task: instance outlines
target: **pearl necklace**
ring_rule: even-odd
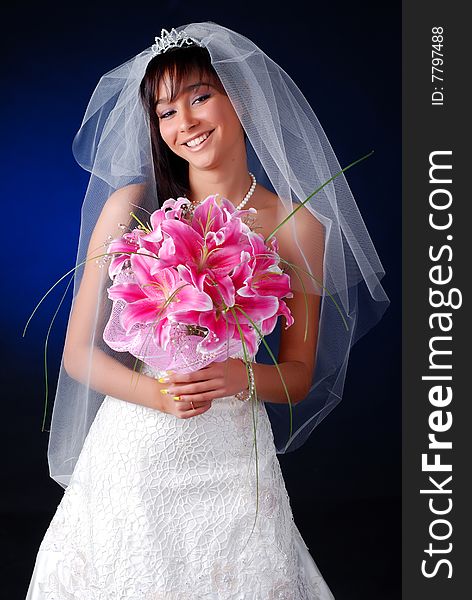
[[[236,210],[242,210],[253,194],[255,190],[257,182],[255,177],[250,171],[249,174],[250,175],[252,179],[252,183],[248,192],[245,196],[242,201],[236,208]],[[193,208],[194,208],[204,201],[202,200],[198,202],[191,202],[192,209]]]

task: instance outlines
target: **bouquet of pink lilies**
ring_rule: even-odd
[[[110,262],[108,271],[113,283],[108,289],[109,298],[113,300],[113,308],[102,337],[113,350],[126,351],[152,368],[168,370],[194,371],[212,362],[243,356],[251,383],[249,360],[253,359],[262,340],[282,379],[278,364],[263,336],[272,332],[280,315],[285,315],[285,329],[295,323],[291,313],[282,298],[291,298],[290,278],[278,267],[280,260],[296,272],[301,268],[279,257],[275,232],[315,195],[342,173],[371,155],[372,151],[339,171],[316,189],[281,222],[267,238],[253,231],[244,219],[250,213],[258,213],[255,209],[237,210],[229,200],[222,198],[218,204],[215,195],[209,196],[192,212],[188,198],[167,199],[161,208],[150,214],[150,222],[146,226],[131,212],[140,226],[108,244],[107,252],[100,261]],[[42,302],[62,280],[95,256],[84,260],[57,280],[36,305],[24,328],[23,337],[32,318]],[[45,340],[44,356],[46,388],[45,415],[48,395],[47,360],[48,331]],[[347,330],[348,325],[334,297],[319,283],[333,301]],[[316,280],[311,274],[301,269],[309,276]]]
[[[108,272],[113,283],[108,289],[108,296],[113,302],[112,312],[103,334],[104,341],[115,351],[127,351],[150,367],[167,370],[193,371],[213,361],[222,361],[234,356],[255,357],[261,337],[273,332],[279,315],[284,315],[287,329],[295,321],[282,297],[294,297],[290,287],[290,277],[279,268],[278,242],[274,237],[266,244],[262,235],[253,231],[245,221],[246,214],[258,212],[253,208],[238,211],[229,200],[212,195],[208,197],[191,212],[188,198],[166,199],[161,208],[150,214],[150,223],[145,225],[134,215],[140,226],[110,242],[107,252],[110,261]]]

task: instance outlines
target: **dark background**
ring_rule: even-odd
[[[343,167],[374,149],[374,155],[345,174],[387,274],[382,283],[392,303],[382,321],[354,346],[348,370],[343,400],[317,428],[302,449],[279,457],[296,522],[317,564],[337,600],[387,600],[400,597],[401,579],[401,367],[401,4],[333,2],[329,3],[285,3],[279,8],[268,0],[245,4],[204,0],[197,2],[91,3],[20,5],[3,13],[3,44],[1,146],[4,257],[1,302],[3,322],[2,390],[4,459],[1,504],[4,547],[2,587],[5,599],[24,599],[39,545],[64,491],[49,476],[47,461],[48,433],[41,433],[44,405],[44,374],[43,349],[47,328],[60,299],[59,291],[43,304],[22,338],[24,324],[47,289],[74,264],[80,221],[80,209],[88,177],[73,160],[71,144],[91,94],[100,76],[152,44],[161,29],[209,19],[247,36],[290,74],[314,109]],[[70,302],[70,293],[56,320],[48,346],[49,386],[48,429]]]

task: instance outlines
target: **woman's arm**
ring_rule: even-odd
[[[290,275],[294,297],[284,299],[294,319],[294,323],[285,330],[285,318],[280,316],[282,323],[278,356],[277,361],[292,403],[296,404],[305,398],[311,386],[318,336],[320,303],[321,297],[315,291],[317,284],[311,277],[299,270],[297,276],[293,269],[281,262],[280,266]],[[303,206],[292,217],[297,236],[298,247],[293,241],[291,224],[287,221],[276,234],[279,245],[279,253],[282,258],[306,271],[307,267],[299,251],[303,252],[315,277],[322,282],[322,268],[324,240],[324,232],[322,224]],[[259,397],[268,402],[275,403],[289,403],[277,366],[253,363],[254,377]],[[307,317],[308,321],[306,342],[304,339]]]
[[[158,409],[162,408],[163,403],[162,384],[153,378],[127,367],[101,350],[95,342],[96,337],[101,336],[107,315],[103,314],[103,307],[100,303],[104,281],[108,276],[106,266],[100,268],[95,260],[87,260],[79,290],[75,298],[66,336],[64,355],[64,367],[69,376],[88,385],[97,391],[127,401]],[[107,201],[97,222],[90,241],[87,253],[87,259],[103,254],[106,250],[104,243],[110,235],[115,239],[123,234],[118,224],[130,222],[130,213],[139,199],[141,185],[131,185],[116,191]]]
[[[302,292],[294,292],[294,298],[284,300],[290,309],[295,321],[286,331],[284,327],[284,316],[281,329],[280,344],[277,360],[280,371],[288,391],[291,403],[295,404],[303,400],[307,395],[310,388],[315,357],[314,349],[316,345],[318,334],[320,296],[307,294],[308,310],[308,329],[306,342],[304,342],[306,311],[304,296]],[[276,366],[269,364],[252,363],[254,378],[258,396],[261,400],[273,403],[288,403],[287,395],[283,386],[282,380]]]
[[[280,404],[288,404],[288,399],[281,380],[279,372],[274,365],[252,363],[253,370],[258,399],[261,401]],[[290,397],[290,401],[292,405],[296,404],[305,398],[308,392],[306,367],[303,362],[295,361],[291,361],[278,364]]]
[[[163,386],[156,379],[128,368],[95,346],[91,351],[85,346],[80,346],[70,354],[64,366],[69,376],[84,383],[89,383],[90,387],[99,392],[126,401],[159,410],[163,410],[163,395],[159,392]],[[87,367],[90,361],[90,369]]]

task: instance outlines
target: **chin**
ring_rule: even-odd
[[[190,166],[197,171],[210,171],[216,168],[217,164],[216,162],[212,161],[202,161],[198,163],[196,162],[189,162],[189,166]]]

